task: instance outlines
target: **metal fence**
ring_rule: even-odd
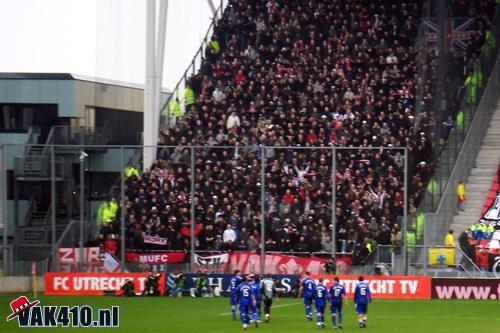
[[[423,22],[420,26],[418,39],[420,84],[418,90],[416,108],[417,117],[421,122],[423,115],[433,121],[434,125],[427,128],[432,139],[435,153],[434,174],[427,187],[424,199],[419,208],[419,214],[425,222],[425,236],[419,240],[417,244],[430,243],[439,244],[452,221],[456,211],[455,192],[458,181],[467,179],[474,165],[489,122],[496,107],[499,95],[499,71],[498,56],[500,36],[500,18],[498,5],[491,21],[484,32],[485,38],[482,48],[474,55],[466,52],[458,53],[444,44],[450,25],[448,25],[447,1],[426,1],[423,19],[432,18],[443,34],[439,34],[439,39],[435,48],[429,50],[424,31]]]
[[[429,212],[426,216],[426,225],[430,229],[426,232],[430,235],[444,235],[456,212],[455,193],[456,186],[461,179],[466,181],[475,165],[478,154],[491,118],[496,109],[500,93],[500,64],[498,60],[498,42],[496,42],[495,51],[490,55],[483,53],[478,64],[485,78],[489,78],[484,88],[479,88],[477,103],[471,103],[465,99],[462,103],[462,112],[469,115],[469,125],[461,130],[455,126],[448,140],[449,144],[445,146],[438,161],[438,167],[433,179],[440,182],[440,191],[432,192],[427,191],[423,209]],[[496,41],[500,41],[500,16],[495,15],[494,34]]]
[[[413,246],[408,246],[407,252],[408,258],[408,274],[413,275],[455,276],[468,277],[492,277],[492,273],[479,268],[472,259],[465,254],[460,247],[430,246],[415,245]],[[388,274],[399,275],[399,263],[401,259],[402,247],[396,246],[378,245],[375,257],[375,266],[386,268]],[[429,254],[429,250],[440,250],[442,249],[451,250],[454,263],[451,265],[440,264],[436,262],[431,262]]]
[[[181,242],[167,245],[166,249],[188,251],[191,270],[194,266],[194,252],[208,250],[199,244],[198,231],[207,223],[204,210],[208,210],[214,215],[209,222],[217,226],[233,223],[240,232],[246,228],[254,250],[261,254],[263,268],[266,251],[294,253],[304,251],[281,243],[281,236],[275,232],[290,220],[291,232],[297,235],[303,232],[311,235],[314,248],[305,252],[320,252],[329,256],[338,251],[356,253],[362,244],[351,241],[360,230],[358,216],[354,212],[349,217],[352,230],[346,227],[340,228],[336,216],[356,199],[340,196],[339,191],[345,195],[347,186],[354,186],[351,191],[368,191],[363,180],[369,174],[348,174],[349,167],[354,170],[353,165],[368,160],[372,162],[363,168],[383,172],[385,163],[374,159],[376,154],[399,160],[394,177],[403,200],[398,209],[402,212],[392,221],[386,221],[388,226],[398,223],[406,231],[409,218],[408,209],[406,149],[393,147],[286,147],[263,146],[156,146],[163,167],[151,170],[153,177],[162,177],[162,182],[176,182],[175,190],[156,188],[157,195],[166,195],[165,204],[180,207],[177,218],[182,220],[179,231],[186,233]],[[137,156],[141,156],[144,148],[140,146],[48,146],[49,156],[33,155],[32,159],[43,159],[47,162],[38,164],[43,172],[35,173],[29,179],[25,179],[26,164],[15,164],[16,155],[6,152],[19,152],[18,161],[28,150],[22,145],[4,145],[4,158],[9,175],[9,186],[6,197],[4,215],[9,218],[8,228],[4,228],[4,236],[15,249],[14,260],[18,261],[36,253],[38,261],[50,255],[49,266],[58,267],[56,249],[62,247],[79,247],[94,243],[104,222],[99,209],[114,197],[122,208],[131,188],[125,177],[126,168],[144,169],[137,162]],[[125,269],[125,249],[137,247],[127,232],[130,223],[124,209],[121,209],[112,224],[117,236],[116,254]],[[280,203],[284,188],[298,189],[294,199],[299,201],[286,205]],[[244,208],[248,205],[245,216],[241,216],[242,209],[231,209],[226,200]],[[211,206],[228,208],[228,212],[213,211]],[[62,163],[63,175],[56,172],[58,163]],[[344,177],[352,177],[352,182],[338,180]],[[218,220],[219,213],[226,214]]]

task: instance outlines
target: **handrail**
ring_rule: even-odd
[[[35,199],[34,200],[34,195],[32,195],[29,200],[28,204],[28,208],[25,214],[23,221],[23,226],[27,226],[31,217],[33,213],[36,209],[37,203]]]
[[[477,271],[482,277],[484,272],[484,271],[480,269],[474,261],[459,247],[457,245],[455,248],[459,250],[460,254],[462,254],[464,259],[465,257],[469,264],[472,264],[472,267],[475,269],[472,271],[476,272]],[[464,271],[469,272],[469,270],[464,266],[460,264],[459,264],[463,269]]]
[[[314,252],[305,252],[283,251],[266,251],[266,254],[281,254],[293,256],[298,256],[302,255],[307,256],[330,256],[331,252],[326,251]],[[168,253],[179,252],[183,250],[169,250],[153,249],[149,250],[143,249],[127,249],[127,251],[131,251],[141,253],[162,253],[166,252]],[[196,250],[195,253],[200,254],[208,254],[212,255],[230,253],[230,251],[225,251],[207,250]],[[352,256],[354,252],[337,252],[336,255],[337,257],[348,256]],[[231,251],[235,253],[242,252],[252,252],[250,251]]]
[[[461,264],[457,264],[456,267],[458,268],[462,271],[466,273],[466,276],[467,274],[469,278],[471,278],[474,276]]]
[[[71,228],[73,228],[73,225],[77,223],[79,221],[72,219],[71,219],[64,230],[55,244],[55,248],[57,249],[58,248],[62,245],[61,244],[66,237],[66,236]]]
[[[456,254],[461,255],[466,259],[467,263],[471,265],[472,269],[467,269],[467,267],[460,263],[456,263],[446,267],[452,267],[459,268],[471,277],[475,274],[478,274],[482,277],[488,277],[489,274],[480,268],[470,257],[466,255],[462,249],[458,246],[451,247],[443,245],[430,245],[426,246],[420,245],[413,245],[408,247],[408,249],[421,249],[419,250],[427,251],[432,248],[437,249],[452,249],[456,251],[455,255]],[[386,264],[381,262],[379,256],[380,249],[390,249],[401,248],[401,246],[389,245],[377,245],[377,264]],[[419,261],[410,263],[416,266],[422,265],[431,266],[428,260],[428,256],[422,256],[423,252],[416,257],[423,258]],[[435,267],[441,267],[440,265]]]
[[[479,106],[476,102],[484,93],[484,84],[473,83],[474,87],[464,85],[465,79],[464,75],[475,76],[476,69],[481,72],[481,79],[477,79],[482,82],[482,78],[488,79],[494,64],[493,60],[495,60],[498,53],[498,42],[500,35],[500,22],[499,7],[497,5],[495,14],[490,27],[490,34],[494,35],[493,47],[490,40],[489,46],[485,43],[477,60],[472,70],[466,71],[465,67],[462,72],[458,73],[458,69],[452,71],[448,68],[446,63],[442,63],[438,64],[437,76],[436,81],[440,81],[446,76],[453,86],[457,85],[462,89],[468,89],[468,95],[472,95],[472,90],[474,90],[474,101],[468,96],[463,96],[461,102],[455,109],[457,118],[450,132],[442,133],[441,128],[441,118],[437,116],[436,133],[436,140],[443,138],[446,140],[445,145],[435,144],[435,165],[437,166],[430,184],[431,190],[426,193],[423,200],[418,206],[419,212],[427,212],[436,211],[437,207],[445,192],[443,190],[450,178],[447,176],[452,174],[452,169],[458,158],[458,152],[464,144],[464,139],[466,134],[470,129],[473,124],[469,121],[475,115],[475,111]],[[419,110],[422,106],[417,95],[417,101],[415,106],[417,117],[416,121],[419,122]],[[440,98],[433,99],[434,105],[429,109],[433,110],[439,108]],[[421,81],[418,88],[426,83],[425,78],[419,75]],[[453,105],[456,103],[447,97],[447,105]],[[442,51],[437,57],[443,61],[442,57],[446,57]],[[436,91],[432,91],[434,96],[442,95]],[[468,59],[464,57],[464,63],[467,63]],[[422,38],[421,44],[425,42],[425,38]],[[461,118],[460,122],[458,119],[459,114]]]
[[[493,38],[496,42],[492,48],[485,52],[487,48],[483,48],[483,52],[475,65],[475,70],[480,72],[486,81],[474,86],[474,99],[470,98],[471,92],[469,87],[469,92],[462,99],[459,108],[463,121],[459,125],[456,121],[442,150],[436,164],[436,170],[430,184],[418,209],[419,213],[424,213],[427,234],[433,237],[444,234],[452,220],[456,211],[455,196],[455,187],[459,180],[467,181],[478,155],[480,147],[486,133],[489,121],[494,113],[499,95],[498,82],[500,78],[500,66],[499,62],[500,50],[499,46],[500,36],[500,7],[497,5],[495,16],[490,27]],[[434,237],[431,241],[437,241]]]
[[[47,212],[44,219],[44,225],[49,225],[51,220],[52,214],[52,210],[53,202],[51,202],[47,210]]]
[[[51,144],[52,146],[54,139],[54,131],[55,126],[52,126],[47,137],[44,147],[42,151],[42,157],[45,156],[47,156],[49,153],[49,149]]]
[[[472,133],[475,128],[476,123],[480,121],[481,116],[478,111],[476,111],[470,125],[465,138],[461,147],[457,158],[451,173],[449,177],[444,190],[443,193],[446,193],[451,185],[452,180],[452,176],[456,173],[458,169],[462,169],[464,166],[457,162],[462,158],[465,153],[465,148],[468,142],[471,141]],[[436,213],[442,210],[442,207],[444,203],[445,195],[442,195],[436,210]],[[492,72],[494,73],[500,71],[500,63],[498,59],[495,63],[495,68]],[[481,100],[477,108],[479,110],[484,107],[487,107],[483,104],[487,103],[483,97]],[[488,87],[492,87],[490,85],[493,75],[492,73],[488,80],[487,88],[485,88],[485,92]],[[482,131],[482,136],[483,138],[487,131]],[[479,141],[478,142],[482,142],[482,137]],[[480,152],[477,149],[476,153]]]
[[[215,12],[211,22],[206,32],[202,42],[200,46],[195,54],[192,59],[189,65],[184,72],[172,91],[172,92],[163,105],[160,110],[168,109],[170,103],[174,98],[178,98],[182,106],[185,104],[181,102],[185,99],[183,98],[179,98],[179,89],[182,83],[186,81],[188,72],[191,71],[193,75],[199,69],[204,58],[204,52],[206,48],[209,38],[209,34],[212,32],[215,25],[220,18],[222,18],[224,9],[227,6],[228,0],[222,0],[219,6]],[[165,123],[168,127],[170,120],[168,114]],[[200,55],[200,63],[198,67],[196,61]],[[160,124],[162,124],[161,119],[161,112],[160,115]]]
[[[28,131],[27,144],[25,147],[24,152],[24,156],[28,156],[30,152],[32,144],[33,138],[34,127],[32,126],[30,126]]]

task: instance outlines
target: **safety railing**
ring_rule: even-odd
[[[253,231],[266,237],[258,238],[252,248],[247,243],[245,251],[255,251],[261,255],[272,250],[277,250],[288,255],[307,255],[311,252],[315,253],[324,246],[331,247],[330,251],[317,254],[327,259],[332,253],[353,252],[359,247],[352,241],[353,237],[340,234],[340,225],[336,228],[329,228],[330,223],[336,225],[332,218],[332,207],[340,207],[342,202],[336,200],[341,197],[336,191],[342,188],[336,185],[338,180],[332,173],[343,160],[357,154],[370,158],[376,154],[386,154],[393,157],[399,156],[402,162],[397,168],[402,170],[396,176],[403,192],[405,182],[403,178],[407,173],[407,167],[402,165],[406,158],[407,149],[400,147],[303,147],[259,146],[176,146],[155,146],[159,153],[162,168],[153,168],[152,173],[157,177],[162,177],[166,183],[172,180],[166,176],[180,172],[188,173],[175,179],[176,183],[184,181],[185,189],[179,195],[188,199],[193,193],[203,206],[208,208],[212,196],[207,197],[200,193],[200,187],[205,186],[200,177],[204,177],[204,168],[209,164],[208,155],[233,156],[237,153],[240,165],[231,163],[228,167],[235,172],[254,173],[251,180],[254,187],[247,197],[240,200],[251,200],[251,217],[240,216],[240,220],[244,218],[255,226]],[[310,252],[292,251],[299,239],[295,236],[290,245],[282,246],[276,233],[279,226],[275,226],[274,216],[284,223],[287,215],[294,219],[308,220],[305,206],[297,205],[298,212],[292,211],[277,210],[282,197],[275,193],[268,192],[273,181],[265,170],[271,170],[274,159],[267,156],[298,156],[301,162],[295,168],[283,160],[278,172],[284,173],[298,182],[304,177],[315,183],[310,185],[322,198],[309,197],[312,202],[308,212],[315,214],[312,209],[322,213],[322,224],[325,228],[320,231],[319,221],[320,217],[312,218],[315,222],[315,235],[322,235],[323,239],[317,238],[307,244]],[[94,162],[93,169],[97,171],[102,167],[109,172],[123,172],[128,165],[129,157],[133,154],[132,150],[137,150],[138,157],[145,147],[137,146],[105,146],[93,146],[93,148],[100,147],[107,153],[99,153],[99,158],[103,157],[100,165],[92,157],[93,152],[89,150],[89,157]],[[209,249],[206,245],[198,247],[195,227],[185,226],[182,231],[183,243],[188,249],[181,247],[172,238],[165,249],[187,250],[189,263],[193,264],[193,255],[195,251]],[[118,211],[112,232],[123,244],[118,248],[129,249],[140,248],[131,237],[121,237],[121,232],[128,229],[126,216],[122,219]],[[79,228],[72,221],[72,227],[63,233],[62,239],[67,239],[66,243],[75,246],[75,239],[87,241],[86,232],[81,238]],[[87,216],[93,216],[101,199],[86,195],[84,199],[84,206],[89,207]],[[325,180],[314,179],[314,173],[303,177],[306,166],[310,163],[311,171],[319,170],[319,164],[322,162]],[[188,205],[185,214],[203,226],[203,216],[198,213],[195,206]],[[50,197],[64,195],[60,186],[50,186]],[[175,198],[164,198],[159,207],[163,209],[167,205],[176,205]],[[57,156],[58,149],[66,150],[67,146],[51,145],[47,150],[55,152],[50,156]],[[128,183],[120,182],[119,187],[120,193],[127,193],[126,186],[132,186]],[[84,180],[97,176],[84,169]],[[77,180],[81,174],[76,171],[69,175]],[[404,226],[405,217],[402,213],[397,219]],[[74,149],[87,151],[87,146],[73,146]],[[96,228],[96,222],[92,221],[88,228],[84,224],[84,230],[92,229],[92,223]],[[91,184],[86,183],[87,193],[92,192]],[[112,178],[108,186],[113,186],[116,178]],[[273,205],[270,201],[270,193],[276,201]],[[253,167],[246,160],[258,162]],[[266,246],[266,239],[275,245]],[[261,223],[264,215],[267,219],[266,223]],[[78,161],[73,161],[74,171]],[[71,192],[80,192],[72,187]],[[120,260],[125,260],[125,256],[120,256]],[[118,194],[118,187],[113,191]],[[403,201],[409,197],[404,195]],[[124,155],[125,150],[130,155]],[[51,222],[55,223],[52,215]],[[404,203],[399,205],[402,209]]]
[[[204,37],[202,43],[196,52],[190,63],[173,89],[172,92],[161,109],[160,122],[160,131],[166,126],[172,124],[169,108],[172,102],[178,99],[182,113],[184,114],[189,110],[185,110],[184,101],[184,91],[187,82],[190,77],[195,75],[200,68],[205,58],[206,52],[211,36],[213,35],[214,29],[217,23],[222,17],[225,9],[229,2],[228,0],[221,0],[220,4],[215,13]]]
[[[6,246],[0,245],[0,276],[8,276],[12,274],[9,272],[13,272],[13,247],[12,245],[8,245]]]
[[[417,46],[419,53],[419,85],[417,89],[416,104],[417,124],[425,112],[427,119],[432,119],[433,125],[429,127],[430,135],[435,155],[435,170],[433,179],[429,183],[424,201],[419,207],[421,212],[431,212],[436,210],[447,184],[449,176],[454,166],[484,90],[485,82],[489,77],[495,62],[498,48],[500,21],[497,5],[496,12],[489,29],[484,32],[486,36],[480,57],[472,64],[473,59],[466,51],[460,57],[454,52],[449,51],[454,45],[448,45],[443,37],[437,32],[438,38],[433,49],[428,49],[433,43],[426,40],[426,34],[423,21],[420,25]],[[446,10],[442,11],[445,1],[432,3],[426,1],[429,8],[428,16],[423,15],[423,20],[432,19],[432,23],[436,29],[443,30],[448,34],[450,20],[457,19],[448,17]]]
[[[14,162],[14,172],[16,177],[46,177],[50,176],[50,155],[46,156],[42,155],[34,155],[30,156],[16,156]],[[58,156],[55,160],[55,167],[56,177],[65,177],[64,159]]]
[[[426,225],[429,229],[428,231],[429,235],[444,235],[456,211],[455,193],[457,185],[459,181],[466,181],[475,165],[476,159],[490,121],[494,112],[496,109],[500,92],[500,62],[497,60],[494,67],[476,111],[473,116],[469,129],[458,150],[456,146],[451,148],[455,150],[450,151],[450,147],[446,147],[436,173],[435,177],[430,181],[435,181],[436,178],[441,178],[445,185],[441,193],[429,192],[429,187],[426,196],[426,203],[423,207],[429,207],[428,201],[433,201],[437,203],[435,210],[429,209],[426,215]],[[455,133],[452,134],[458,142],[460,139],[459,129],[455,129]],[[436,205],[431,203],[430,208]],[[445,156],[450,157],[445,160]]]
[[[437,158],[433,176],[428,184],[423,201],[419,207],[419,212],[425,214],[425,225],[428,230],[426,232],[431,242],[437,242],[444,235],[453,219],[456,209],[455,194],[456,186],[460,180],[466,181],[474,165],[489,122],[495,110],[500,93],[500,66],[498,62],[500,34],[500,18],[498,6],[489,31],[485,34],[490,34],[481,50],[481,54],[474,65],[467,72],[467,76],[463,87],[454,93],[461,97],[455,116],[448,134],[440,130],[441,136],[440,141],[436,148]],[[438,119],[436,126],[443,127],[446,125]],[[453,108],[453,103],[445,102],[448,108]],[[447,62],[441,62],[441,66],[446,66]]]
[[[491,272],[479,268],[472,258],[471,258],[458,246],[451,247],[439,245],[433,246],[409,245],[407,250],[409,270],[409,274],[422,275],[429,275],[436,271],[447,271],[448,274],[452,273],[459,276],[472,277],[492,277]],[[402,255],[402,247],[391,245],[378,245],[376,253],[376,264],[382,264],[388,266],[392,272],[399,261],[397,257]],[[434,257],[430,254],[435,251]]]
[[[52,129],[53,133],[51,142],[47,142],[50,144],[71,145],[105,145],[107,142],[107,137],[105,128],[98,128],[82,126],[73,127],[71,126],[53,126]]]

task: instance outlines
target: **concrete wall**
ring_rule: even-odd
[[[10,276],[8,277],[0,277],[0,294],[7,293],[28,293],[33,291],[33,282],[32,277],[14,277]],[[44,291],[44,277],[37,277],[37,289],[40,293]]]

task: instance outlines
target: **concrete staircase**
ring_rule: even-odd
[[[466,193],[465,212],[461,212],[455,216],[451,227],[455,232],[455,237],[458,238],[458,235],[466,228],[471,226],[475,221],[479,219],[484,201],[485,201],[492,181],[500,163],[500,103],[496,109],[489,126],[483,142],[480,149],[476,162],[476,167],[472,169],[471,174],[466,183]]]

